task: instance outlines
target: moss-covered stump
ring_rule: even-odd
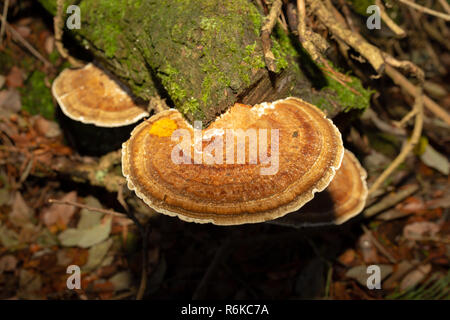
[[[264,18],[249,0],[133,0],[82,0],[77,2],[81,10],[81,29],[73,31],[75,38],[109,69],[127,84],[137,96],[147,100],[157,94],[168,98],[190,121],[202,119],[207,124],[236,101],[252,104],[293,95],[318,105],[332,115],[343,110],[367,107],[368,95],[358,80],[351,84],[352,90],[322,75],[317,89],[326,88],[326,90],[312,90],[313,86],[305,71],[312,64],[281,29],[277,28],[272,36],[272,50],[275,57],[276,72],[270,75],[265,66],[259,33]],[[39,0],[54,15],[56,11],[56,0]],[[316,68],[312,73],[320,74],[320,69]],[[65,1],[66,6],[76,1]],[[362,94],[355,94],[353,88]]]

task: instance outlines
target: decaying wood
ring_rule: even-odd
[[[295,50],[288,40],[281,41],[271,30],[275,28],[282,1],[274,1],[267,25],[263,25],[264,17],[250,0],[200,0],[196,2],[184,1],[142,1],[134,0],[125,2],[113,1],[82,0],[77,2],[81,12],[81,29],[68,31],[83,47],[92,52],[96,60],[126,83],[136,96],[147,101],[158,95],[167,99],[168,104],[179,109],[189,121],[202,120],[207,124],[237,101],[251,104],[293,96],[298,96],[311,103],[326,101],[336,109],[331,112],[331,116],[345,108],[337,102],[335,89],[313,91],[311,82],[302,71],[303,65],[299,68],[297,59],[289,55]],[[56,15],[56,0],[39,0],[47,10]],[[272,42],[272,47],[263,45]],[[74,3],[66,0],[65,5]],[[284,39],[290,39],[285,32]]]

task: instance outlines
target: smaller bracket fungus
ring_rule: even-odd
[[[274,221],[275,224],[286,225],[297,227],[319,226],[332,225],[338,225],[343,223],[357,215],[362,211],[365,205],[368,193],[366,182],[367,173],[352,152],[345,150],[344,157],[341,166],[333,179],[329,185],[323,192],[316,194],[315,198],[299,210]]]
[[[297,98],[289,98],[271,103],[263,103],[252,107],[237,103],[211,124],[207,129],[201,130],[201,125],[196,122],[193,127],[174,109],[164,111],[143,122],[134,129],[129,140],[122,145],[122,170],[130,188],[148,205],[158,212],[192,222],[231,225],[262,222],[278,218],[297,210],[314,197],[314,193],[324,190],[333,178],[341,163],[344,151],[340,132],[320,109]]]
[[[79,121],[86,124],[93,124],[100,127],[119,127],[132,124],[145,117],[149,116],[148,112],[143,108],[137,105],[129,93],[107,74],[90,62],[89,64],[79,69],[65,69],[54,81],[52,85],[52,92],[64,114],[75,121]]]

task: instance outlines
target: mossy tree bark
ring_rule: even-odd
[[[146,100],[157,94],[165,97],[191,121],[200,119],[208,123],[236,101],[251,104],[282,98],[291,95],[300,97],[324,109],[332,116],[342,110],[366,108],[369,95],[356,78],[351,84],[352,90],[324,75],[307,57],[294,39],[288,36],[280,27],[276,27],[272,36],[272,50],[275,57],[276,73],[269,73],[265,66],[260,38],[260,33],[263,17],[251,1],[247,0],[104,0],[86,0],[72,1],[66,0],[65,5],[77,3],[81,10],[81,29],[72,31],[81,45],[92,52],[97,60],[116,75],[130,87],[135,95]],[[56,0],[40,0],[41,4],[52,14],[56,14]],[[313,80],[305,75],[314,74]],[[313,81],[318,90],[313,89]]]

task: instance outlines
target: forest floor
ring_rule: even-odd
[[[450,299],[450,192],[448,175],[450,143],[449,126],[430,113],[426,113],[425,125],[419,144],[383,185],[384,191],[376,200],[369,200],[367,212],[375,204],[388,204],[369,217],[362,215],[341,226],[295,229],[266,224],[225,227],[187,223],[168,216],[156,215],[149,219],[147,287],[144,298],[172,299],[181,298],[256,299]],[[51,65],[45,65],[7,31],[0,50],[0,299],[133,299],[137,294],[141,280],[141,238],[133,222],[125,216],[103,213],[68,205],[49,203],[49,199],[72,201],[95,207],[124,212],[116,194],[51,170],[56,159],[67,158],[89,163],[97,162],[97,158],[79,155],[68,143],[54,113],[56,104],[51,95],[50,86],[57,73],[68,65],[56,51],[50,16],[35,8],[15,6],[10,11],[9,24]],[[367,112],[344,129],[344,145],[356,153],[369,174],[369,186],[396,156],[407,139],[406,129],[393,126],[393,120],[400,120],[413,101],[387,78],[370,85],[377,91],[372,98],[372,112]],[[446,110],[450,111],[450,53],[441,42],[428,41],[435,55],[434,59],[427,57],[430,51],[421,45],[402,44],[405,54],[426,71],[426,92]],[[66,285],[68,265],[80,265],[82,273],[81,289],[71,291]],[[367,287],[368,265],[379,265],[382,277],[382,288],[372,290]],[[394,42],[379,37],[378,42]]]

